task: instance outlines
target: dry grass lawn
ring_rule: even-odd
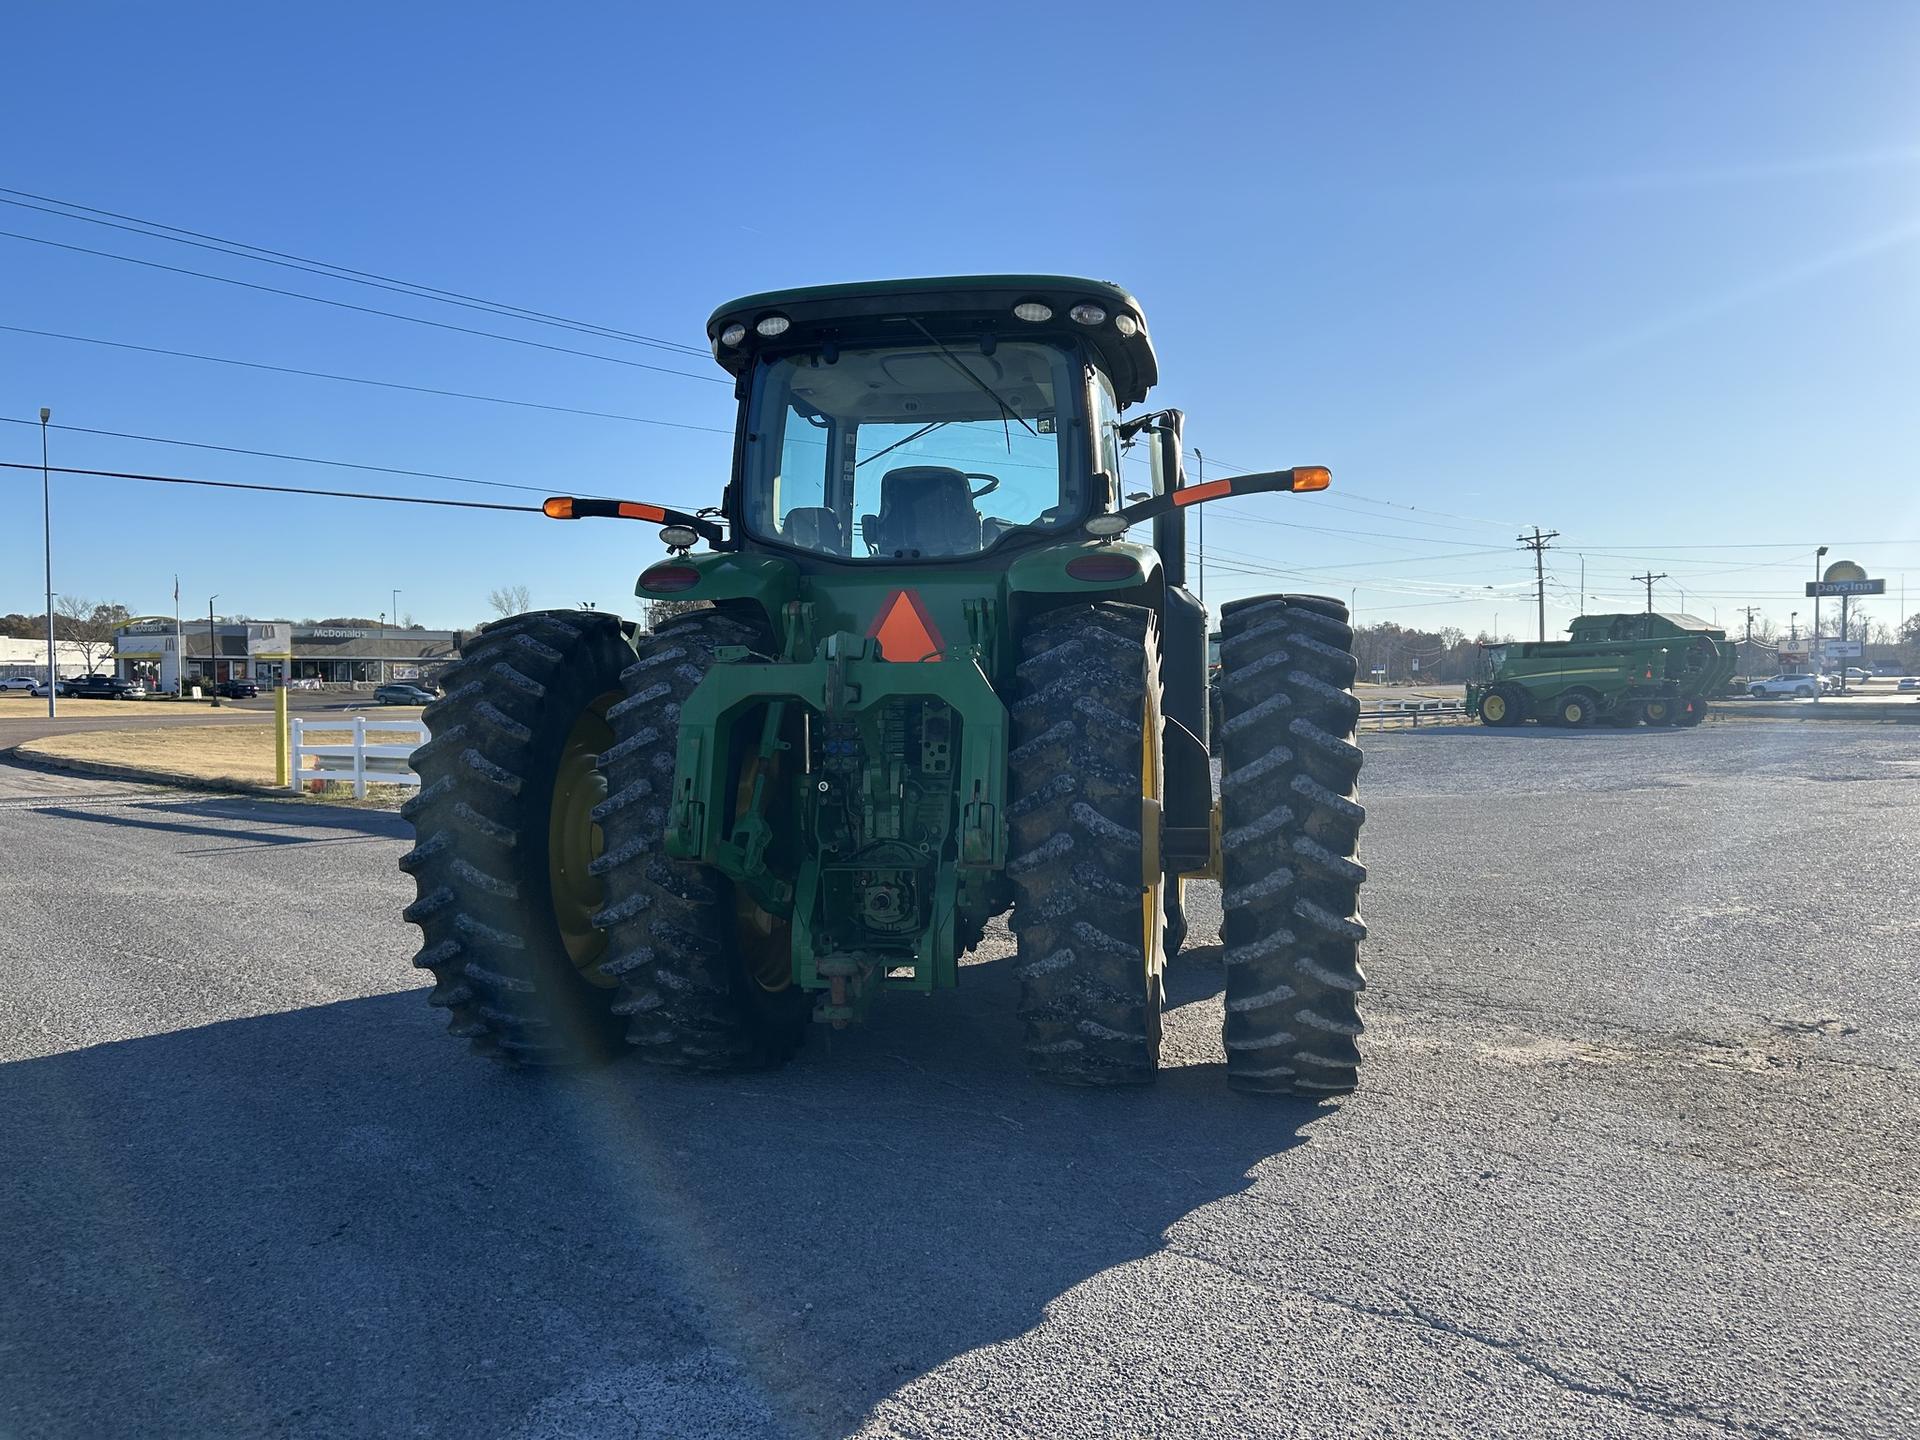
[[[137,730],[82,733],[46,738],[18,746],[21,756],[120,766],[196,780],[224,780],[271,786],[275,781],[275,744],[269,716],[258,725],[186,725],[143,727]],[[307,723],[303,737],[312,744],[351,744],[351,720],[344,725]],[[369,744],[407,744],[418,738],[413,732],[368,728],[367,739]],[[95,702],[111,708],[114,702]]]
[[[78,699],[61,697],[56,701],[56,713],[59,718],[117,717],[141,721],[171,718],[176,721],[210,709],[209,704],[168,700],[123,701]],[[0,695],[0,718],[20,718],[45,717],[47,699],[30,697],[24,692],[8,692]]]

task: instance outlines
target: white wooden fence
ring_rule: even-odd
[[[345,721],[305,721],[297,717],[290,719],[290,789],[296,793],[316,779],[352,783],[356,798],[365,798],[368,783],[419,786],[420,778],[408,765],[408,758],[429,737],[426,725],[418,720],[375,719],[370,726],[366,716],[355,716],[351,723],[352,744],[306,744],[304,731],[340,731],[350,728]],[[413,732],[418,738],[412,743],[367,743],[367,730]]]

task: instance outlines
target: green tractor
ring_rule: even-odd
[[[1126,414],[1158,379],[1140,307],[1115,285],[1057,276],[885,281],[751,295],[714,312],[708,335],[740,401],[731,480],[719,508],[691,514],[637,502],[555,496],[548,516],[633,518],[657,524],[668,555],[639,576],[637,596],[674,613],[648,632],[598,611],[533,612],[488,626],[445,674],[408,813],[419,838],[401,866],[414,876],[432,1000],[481,1054],[532,1064],[575,1062],[630,1047],[660,1066],[717,1072],[782,1063],[814,1025],[862,1021],[881,992],[947,989],[994,916],[1011,910],[1026,1059],[1041,1076],[1082,1085],[1149,1081],[1159,1061],[1164,965],[1184,938],[1183,884],[1202,875],[1223,883],[1226,1075],[1239,1088],[1321,1097],[1356,1085],[1361,990],[1355,669],[1345,607],[1332,599],[1272,594],[1225,606],[1219,639],[1219,800],[1210,767],[1208,614],[1184,585],[1186,509],[1217,497],[1324,489],[1328,472],[1313,466],[1185,485],[1179,411]]]

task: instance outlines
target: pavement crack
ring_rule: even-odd
[[[1613,1366],[1605,1367],[1622,1382],[1616,1386],[1591,1381],[1532,1353],[1524,1344],[1448,1319],[1389,1286],[1381,1286],[1398,1303],[1390,1307],[1260,1275],[1220,1259],[1169,1244],[1165,1252],[1220,1271],[1258,1290],[1295,1297],[1315,1304],[1446,1337],[1501,1356],[1567,1392],[1616,1403],[1650,1416],[1694,1421],[1749,1440],[1791,1440],[1812,1433],[1840,1437],[1849,1433],[1800,1416],[1791,1430],[1775,1424],[1750,1422],[1718,1414],[1699,1404],[1669,1400],[1645,1393],[1628,1373]]]

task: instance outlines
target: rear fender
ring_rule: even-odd
[[[786,604],[798,597],[799,569],[792,561],[777,556],[744,552],[709,552],[685,555],[671,562],[678,568],[692,568],[700,577],[693,586],[668,591],[650,588],[645,581],[655,566],[642,574],[634,592],[642,601],[707,601],[721,607],[730,603],[757,607],[777,635],[784,634],[782,619]]]
[[[1150,546],[1122,541],[1108,542],[1087,540],[1046,546],[1020,554],[1008,568],[1006,584],[1015,612],[1026,619],[1072,601],[1110,600],[1147,606],[1159,614],[1164,607],[1165,579],[1158,552]],[[1114,573],[1102,578],[1085,579],[1069,572],[1068,566],[1083,560],[1101,560]]]

